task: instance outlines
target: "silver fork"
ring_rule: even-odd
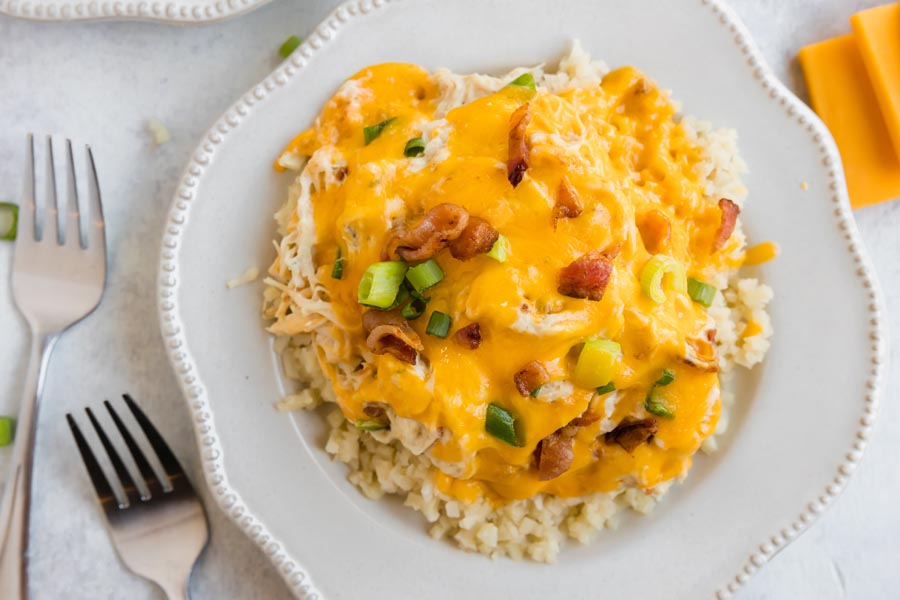
[[[119,556],[131,571],[158,584],[171,600],[188,599],[189,579],[195,563],[208,540],[208,527],[203,507],[177,459],[156,429],[127,393],[124,400],[148,440],[165,472],[167,478],[160,479],[150,465],[146,457],[109,401],[103,402],[132,457],[148,492],[144,497],[90,408],[86,409],[87,415],[114,470],[117,484],[110,483],[71,414],[67,414],[67,420],[108,522],[110,533]],[[119,488],[124,498],[118,500],[114,491]]]
[[[28,135],[26,180],[20,210],[20,230],[16,238],[12,277],[12,290],[16,304],[28,323],[31,334],[30,356],[18,418],[16,437],[0,512],[0,599],[26,598],[27,589],[27,549],[31,479],[36,418],[45,375],[54,345],[61,333],[93,311],[101,299],[106,279],[106,242],[100,192],[92,151],[86,145],[87,181],[87,226],[82,229],[78,201],[78,188],[71,141],[66,139],[66,196],[58,195],[52,139],[48,136],[44,179],[47,192],[42,203],[36,202],[37,172],[35,166],[34,137]],[[59,211],[64,212],[62,229],[59,224]]]

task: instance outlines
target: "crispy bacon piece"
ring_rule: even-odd
[[[385,405],[381,403],[365,403],[362,409],[363,413],[367,416],[371,418],[380,418],[385,416],[386,412]]]
[[[604,439],[607,445],[617,444],[630,453],[640,445],[647,442],[658,430],[658,426],[655,418],[648,418],[637,420],[627,416],[616,428],[605,434]]]
[[[613,270],[613,264],[604,254],[596,250],[592,250],[571,263],[560,271],[558,292],[563,295],[576,298],[585,298],[592,301],[597,301],[601,300]]]
[[[581,415],[572,420],[568,425],[575,426],[586,426],[595,423],[601,419],[601,415],[591,412],[588,410]]]
[[[433,256],[450,242],[458,238],[467,227],[469,220],[468,212],[457,204],[443,203],[434,207],[413,227],[407,230],[398,232],[389,241],[385,251],[388,256],[398,255],[402,259],[409,262],[424,261]]]
[[[652,254],[656,254],[662,251],[668,243],[671,236],[671,224],[662,211],[655,209],[651,209],[640,218],[637,224],[638,230],[646,250]]]
[[[522,396],[528,396],[536,389],[550,381],[550,375],[541,361],[533,360],[522,367],[514,376],[515,385],[517,389]]]
[[[740,207],[730,199],[722,198],[718,203],[721,213],[721,223],[716,235],[713,246],[714,251],[721,249],[733,233],[737,219],[740,213]]]
[[[559,220],[565,218],[574,218],[579,216],[584,210],[584,205],[577,191],[568,180],[568,178],[563,177],[558,188],[556,202],[553,209],[553,226],[555,230]]]
[[[539,477],[541,481],[551,480],[559,476],[569,469],[574,457],[573,447],[574,443],[574,431],[570,428],[563,428],[549,435],[539,443],[535,452]]]
[[[456,342],[465,348],[476,349],[479,347],[482,340],[482,336],[480,326],[478,323],[472,323],[459,329],[454,335]]]
[[[520,183],[528,166],[529,155],[530,151],[526,136],[526,128],[530,121],[529,103],[525,103],[521,106],[511,115],[508,142],[508,152],[507,171],[508,179],[514,188]]]
[[[458,237],[449,243],[449,249],[452,256],[459,260],[466,261],[478,255],[489,252],[499,237],[499,232],[487,221],[479,217],[470,216],[467,225]]]
[[[402,361],[411,364],[415,364],[417,353],[424,350],[421,340],[405,319],[400,314],[399,310],[386,311],[376,310],[370,310],[363,314],[362,321],[363,326],[368,335],[366,342],[369,349],[376,354],[389,354]]]

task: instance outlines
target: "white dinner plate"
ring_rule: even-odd
[[[886,353],[882,301],[850,211],[841,166],[833,140],[820,121],[773,76],[732,11],[714,0],[454,0],[352,0],[328,17],[289,60],[235,103],[206,135],[187,167],[165,226],[159,281],[159,307],[165,344],[191,409],[210,487],[223,508],[267,553],[300,598],[392,599],[677,598],[727,597],[811,523],[840,493],[861,457],[875,416]],[[368,501],[345,480],[345,468],[324,453],[324,424],[316,413],[282,414],[272,407],[282,392],[279,369],[260,317],[261,283],[228,290],[223,282],[254,266],[264,270],[273,258],[274,211],[285,201],[290,175],[273,173],[270,162],[296,133],[306,128],[342,80],[366,65],[387,61],[406,61],[463,72],[502,72],[517,65],[531,65],[560,58],[574,37],[610,66],[637,65],[684,102],[685,112],[738,130],[750,194],[742,217],[751,240],[777,240],[782,254],[757,272],[776,291],[770,310],[775,332],[767,360],[739,385],[735,422],[718,454],[700,458],[684,484],[676,487],[649,517],[628,519],[618,530],[601,532],[592,544],[567,546],[556,565],[489,559],[428,537],[422,516],[391,501]]]
[[[203,23],[221,21],[250,11],[267,3],[272,0],[0,0],[0,14],[32,20],[49,21],[71,21],[124,20],[145,21],[178,24]]]

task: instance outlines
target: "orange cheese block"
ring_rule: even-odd
[[[858,208],[900,196],[900,162],[895,152],[864,64],[853,35],[848,35],[806,46],[800,50],[799,59],[805,75],[812,106],[832,132],[842,157],[852,207]]]
[[[900,3],[894,3],[859,12],[850,18],[855,38],[870,80],[897,157],[900,158]]]

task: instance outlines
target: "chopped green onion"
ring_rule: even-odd
[[[363,131],[365,145],[369,145],[373,141],[380,136],[384,128],[386,127],[396,120],[396,117],[392,117],[374,125],[365,127]]]
[[[487,254],[487,256],[501,263],[506,262],[509,252],[509,241],[504,235],[500,234],[497,240]]]
[[[18,205],[12,203],[0,202],[0,239],[5,240],[15,240],[17,233],[18,215],[19,209]]]
[[[401,310],[401,315],[408,320],[412,320],[421,316],[425,311],[430,298],[426,298],[418,295],[419,294],[410,294],[412,298]]]
[[[408,268],[406,264],[400,261],[386,261],[371,264],[365,270],[358,286],[358,300],[360,304],[376,308],[387,309],[394,303]]]
[[[531,90],[536,90],[536,86],[534,78],[532,73],[526,72],[511,81],[508,85],[517,86],[527,88]]]
[[[543,386],[538,386],[531,392],[530,396],[533,398],[537,398]]]
[[[359,419],[355,421],[355,425],[358,429],[366,431],[376,431],[386,429],[390,426],[388,424],[378,420],[372,419]]]
[[[610,382],[604,385],[597,388],[595,392],[599,395],[604,395],[612,392],[616,389],[614,384],[611,380]]]
[[[665,302],[666,296],[662,288],[663,277],[667,274],[672,275],[669,279],[670,285],[673,290],[682,292],[686,291],[686,283],[683,265],[671,257],[664,255],[653,255],[645,265],[641,273],[640,281],[643,292],[652,300],[658,304]]]
[[[717,288],[702,281],[692,278],[688,278],[687,283],[687,291],[692,300],[705,307],[710,307],[715,296]]]
[[[615,373],[616,364],[621,354],[621,346],[614,341],[603,339],[588,340],[584,345],[577,359],[573,378],[575,382],[586,388],[595,388],[606,385],[612,378]]]
[[[386,310],[392,310],[398,307],[402,306],[406,304],[410,297],[410,293],[405,285],[401,285],[399,290],[394,301]]]
[[[675,417],[675,414],[673,410],[663,402],[651,393],[647,397],[645,401],[645,410],[649,413],[658,416],[671,419]]]
[[[413,157],[421,155],[425,149],[425,140],[421,137],[416,137],[407,141],[404,150],[404,156],[409,157]]]
[[[331,273],[331,277],[338,280],[342,279],[343,273],[343,266],[344,260],[342,256],[342,252],[340,247],[338,247],[335,262],[334,260],[333,268]]]
[[[661,375],[654,385],[657,386],[667,386],[675,380],[675,376],[674,372],[670,369],[664,369]]]
[[[430,259],[425,262],[410,268],[406,274],[406,278],[416,292],[420,293],[438,283],[444,278],[444,274],[437,262],[433,259]]]
[[[426,327],[426,333],[441,338],[446,338],[448,334],[451,324],[451,316],[439,311],[434,311],[431,315],[428,323]]]
[[[298,48],[302,41],[300,38],[295,35],[292,35],[285,40],[285,42],[279,47],[279,53],[282,57],[287,58]]]
[[[14,438],[15,422],[14,418],[7,416],[0,416],[0,447],[7,446],[11,444]]]
[[[522,443],[516,427],[516,419],[506,410],[495,404],[491,403],[487,408],[485,422],[485,431],[494,437],[510,445],[517,447],[522,447]]]

